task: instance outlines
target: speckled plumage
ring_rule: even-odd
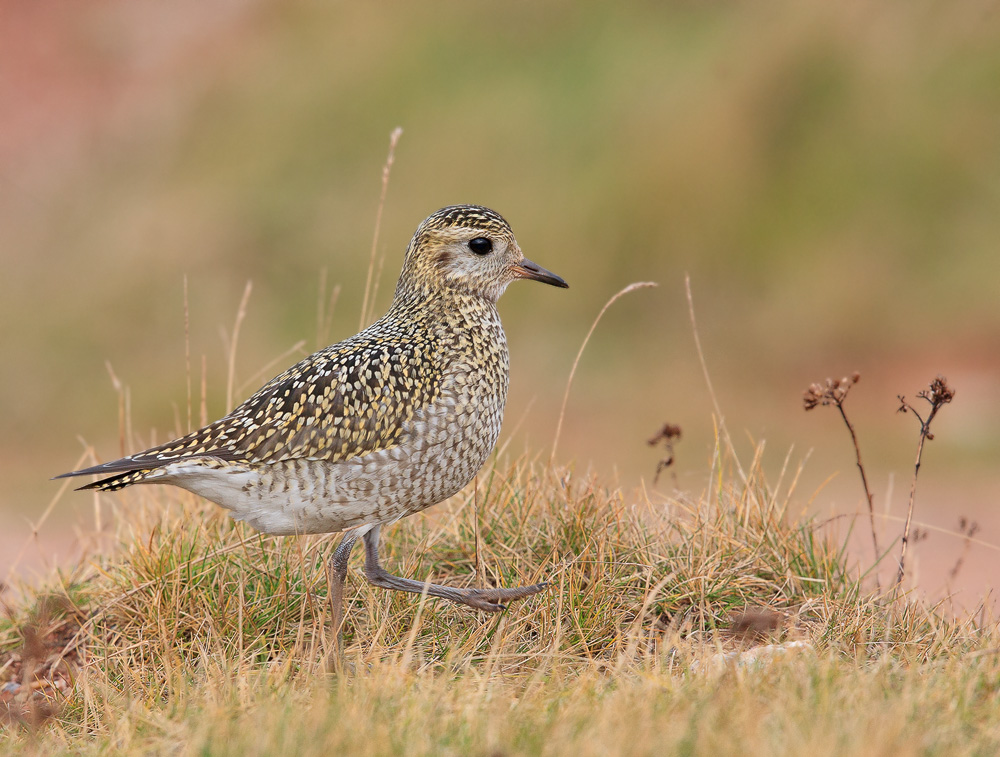
[[[272,380],[225,417],[176,440],[115,461],[65,475],[97,474],[107,476],[82,488],[114,491],[136,483],[170,483],[216,502],[258,530],[272,534],[323,533],[361,527],[359,534],[449,498],[471,480],[493,449],[500,430],[508,384],[508,350],[495,301],[516,278],[531,278],[564,287],[564,281],[524,259],[507,222],[496,212],[475,205],[445,207],[421,222],[410,243],[391,307],[385,316],[360,333],[311,355]],[[490,252],[478,253],[472,248],[486,238]]]

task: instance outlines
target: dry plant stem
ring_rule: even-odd
[[[5,583],[10,584],[16,574],[16,571],[28,548],[33,543],[37,543],[39,532],[69,487],[70,483],[68,479],[59,489],[57,493],[50,501],[37,522],[32,523],[31,533],[25,541],[17,555],[8,568]],[[76,463],[79,468],[85,461],[93,456],[92,448],[87,448]]]
[[[402,127],[396,127],[390,135],[390,143],[388,156],[383,171],[381,193],[376,218],[373,240],[360,317],[359,330],[363,330],[371,318],[370,310],[374,310],[374,300],[378,284],[375,276],[376,258],[381,221],[391,170],[394,160],[395,149],[402,133]],[[381,270],[381,263],[379,263],[379,273]]]
[[[332,288],[328,302],[325,318],[322,325],[320,344],[322,346],[329,344],[329,334],[332,328],[336,307],[341,290],[341,285],[337,284]]]
[[[126,454],[125,425],[125,398],[123,385],[116,375],[110,362],[106,360],[105,364],[118,399],[118,411],[119,431],[120,453],[122,457]]]
[[[133,435],[133,428],[131,414],[131,401],[130,388],[126,386],[123,391],[124,397],[124,424],[125,436],[127,443],[122,449],[128,448],[130,449],[135,447]]]
[[[597,325],[611,305],[623,296],[638,289],[658,286],[657,282],[634,282],[621,290],[610,298],[605,304],[592,324],[575,358],[568,378],[555,433],[549,462],[551,467],[555,457],[563,423],[570,390],[581,357]]]
[[[921,466],[922,452],[925,441],[929,436],[929,425],[940,406],[933,406],[926,420],[922,419],[911,407],[910,409],[921,423],[921,428],[918,443],[914,472],[912,479],[908,503],[908,509],[901,541],[901,547],[898,571],[895,584],[898,588],[903,579],[905,570],[905,560],[908,547],[918,474]]]
[[[862,462],[860,448],[853,425],[849,420],[841,402],[836,404],[837,408],[849,431],[856,455],[856,464],[859,469],[868,504],[870,519],[870,525],[874,551],[876,561],[880,560],[881,552],[878,544],[874,513],[874,497],[867,480],[866,471]],[[881,591],[880,582],[876,571],[875,577],[877,588]]]
[[[323,328],[325,321],[325,315],[324,311],[326,292],[328,270],[325,266],[320,269],[318,287],[317,310],[317,327],[316,331],[317,335],[316,345],[316,349],[320,349],[324,346],[323,339]]]
[[[252,290],[252,281],[248,280],[241,299],[234,324],[233,332],[228,347],[228,368],[226,406],[227,413],[233,406],[233,400],[235,381],[235,365],[238,340],[241,324],[245,318],[248,301]]]
[[[186,433],[192,431],[192,389],[191,370],[190,337],[189,302],[188,293],[188,283],[187,274],[183,275],[183,297],[184,319],[185,350],[186,386],[187,402]]]
[[[329,344],[328,337],[341,287],[339,284],[332,287],[329,297],[326,296],[328,271],[325,267],[321,269],[318,291],[317,318],[317,335],[316,350],[320,349]]]
[[[720,428],[725,439],[733,461],[742,480],[746,482],[748,478],[735,454],[735,449],[719,405],[709,373],[701,344],[696,321],[690,279],[689,275],[685,273],[685,287],[689,310],[689,316],[696,348],[703,374]]]
[[[931,424],[939,409],[953,400],[955,393],[943,376],[937,376],[930,384],[929,390],[919,392],[918,397],[925,400],[931,405],[926,419],[921,416],[914,407],[907,402],[903,396],[899,396],[900,403],[899,412],[912,412],[920,423],[920,431],[915,464],[908,505],[908,510],[902,537],[898,572],[895,585],[897,589],[901,584],[905,570],[905,559],[908,546],[917,479],[921,465],[923,447],[926,440],[934,438],[930,431]]]
[[[201,376],[200,397],[199,420],[199,425],[204,426],[208,424],[207,399],[207,356],[202,353],[201,360]]]
[[[285,364],[291,356],[297,353],[300,356],[304,354],[304,349],[306,344],[306,340],[299,340],[288,349],[268,362],[259,370],[238,385],[236,392],[239,394],[244,394],[251,388],[260,386],[268,375],[273,375],[275,366],[281,364]]]
[[[979,529],[978,523],[974,522],[968,523],[963,516],[960,520],[960,527],[964,537],[962,550],[949,574],[949,578],[952,582],[956,579],[963,566],[972,543],[972,539]]]
[[[971,536],[965,532],[951,528],[935,526],[927,523],[922,523],[919,530],[931,533],[937,533],[952,538],[966,540],[972,545],[1000,554],[1000,543],[995,543]],[[906,519],[902,516],[889,516],[884,517],[887,521],[904,524]],[[844,516],[834,516],[835,519]]]
[[[926,436],[926,427],[922,427],[918,443],[914,474],[912,478],[908,506],[908,510],[901,541],[901,547],[898,571],[894,586],[899,587],[903,579],[905,571],[905,560],[909,541],[918,472],[921,465],[922,450]]]

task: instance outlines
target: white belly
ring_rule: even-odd
[[[454,413],[454,407],[444,403],[418,413],[397,446],[334,463],[322,460],[298,459],[266,464],[226,463],[194,459],[165,466],[162,474],[149,482],[177,484],[228,509],[232,516],[267,534],[329,533],[367,524],[391,522],[444,500],[461,490],[484,464],[498,437],[502,405],[494,411]]]

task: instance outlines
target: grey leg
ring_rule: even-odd
[[[489,612],[499,612],[506,608],[501,602],[520,599],[540,592],[548,586],[545,582],[528,586],[511,588],[471,589],[460,589],[417,581],[396,576],[389,573],[381,566],[378,554],[380,527],[376,526],[364,535],[366,558],[364,573],[370,583],[383,588],[419,594],[426,592],[429,596],[442,598],[477,609]]]
[[[345,532],[328,565],[328,571],[330,586],[329,600],[333,619],[332,632],[336,641],[336,648],[338,652],[342,651],[342,626],[344,618],[343,605],[344,586],[348,569],[350,554],[358,536],[354,530]]]

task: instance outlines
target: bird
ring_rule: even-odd
[[[113,492],[135,484],[170,484],[203,496],[261,533],[276,535],[344,533],[328,564],[334,634],[341,640],[344,589],[351,550],[360,537],[365,545],[364,578],[377,587],[441,598],[485,612],[503,611],[505,603],[544,591],[546,583],[508,588],[457,588],[391,575],[379,561],[381,528],[439,503],[462,490],[486,462],[498,439],[508,390],[509,352],[496,303],[509,285],[520,278],[568,288],[563,278],[525,258],[507,221],[497,212],[479,205],[451,205],[434,212],[419,224],[407,248],[391,304],[384,316],[354,336],[315,352],[275,377],[221,419],[171,441],[110,462],[62,474],[55,478],[95,475],[102,477],[77,489]]]

